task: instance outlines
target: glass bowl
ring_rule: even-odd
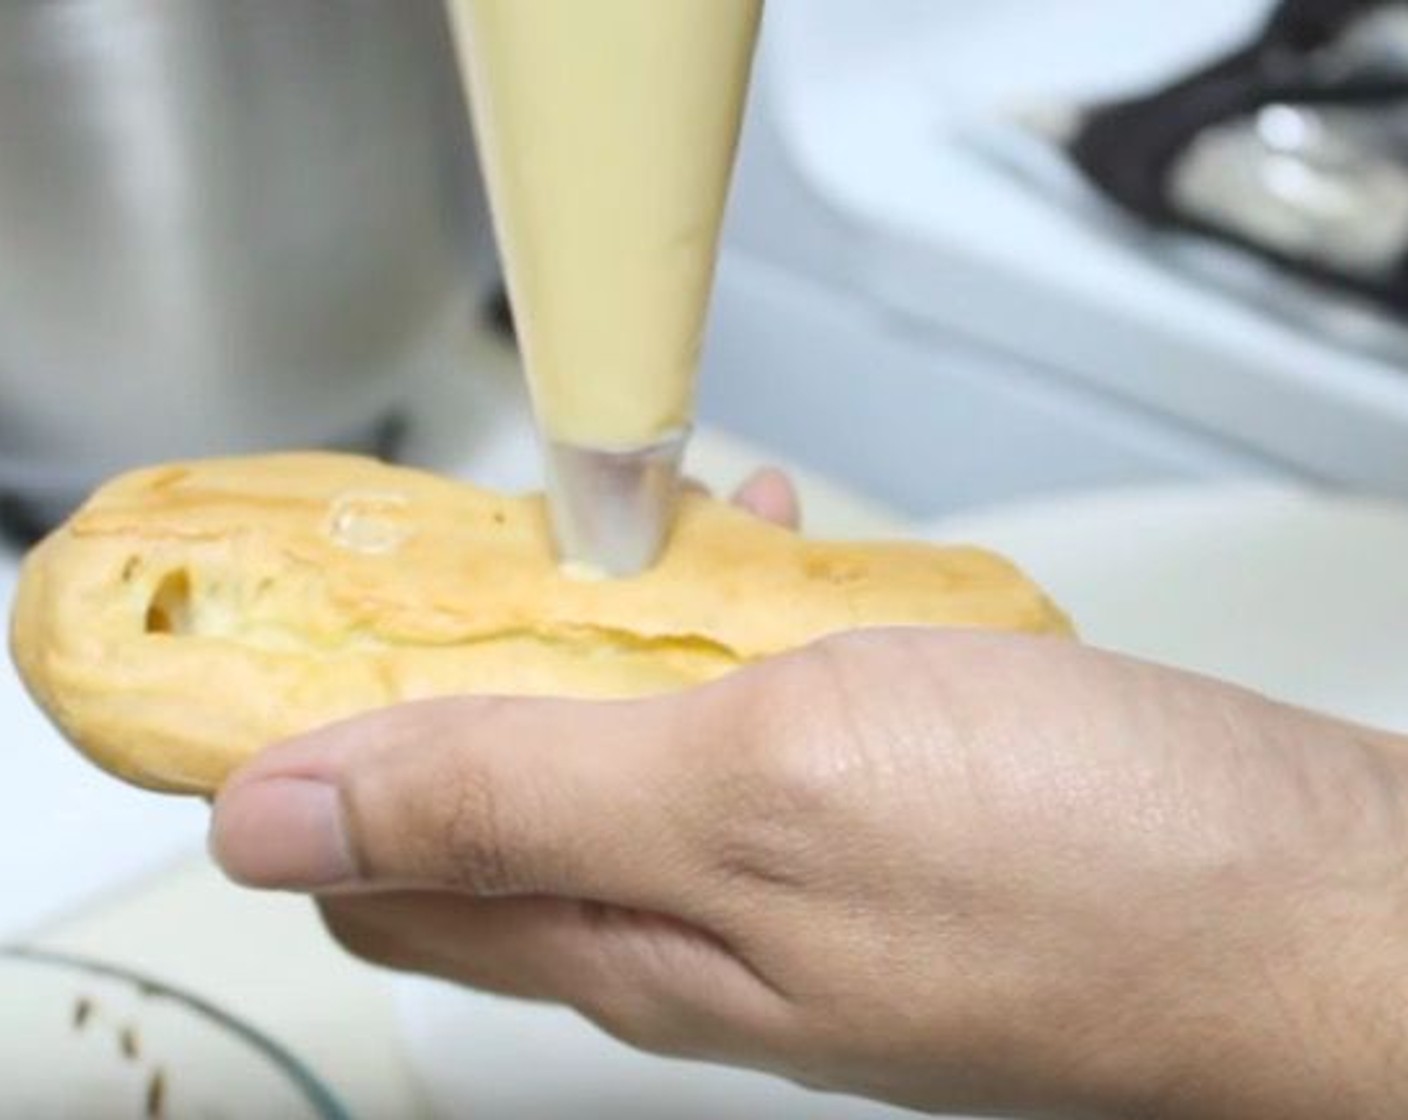
[[[253,1116],[266,1120],[350,1120],[347,1112],[302,1064],[263,1035],[203,1000],[132,972],[95,962],[23,948],[0,951],[0,1116],[42,1120],[228,1120]]]

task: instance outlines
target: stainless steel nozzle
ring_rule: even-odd
[[[604,449],[554,442],[547,445],[547,493],[552,530],[560,562],[578,572],[606,577],[628,577],[648,569],[660,555],[672,527],[688,430],[680,430],[654,443],[636,448]]]

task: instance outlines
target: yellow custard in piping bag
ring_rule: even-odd
[[[688,425],[720,234],[762,7],[761,0],[450,0],[500,245],[539,426],[555,442],[595,448],[631,448],[654,442]]]

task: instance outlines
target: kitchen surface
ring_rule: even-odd
[[[1265,144],[1265,166],[1239,162],[1218,215],[1281,215],[1257,226],[1277,249],[1180,212],[1147,224],[1102,193],[1076,139],[1105,106],[1174,84],[1257,35],[1273,6],[1263,0],[1190,0],[1176,7],[1120,1],[768,0],[722,243],[684,472],[725,494],[762,464],[782,466],[797,480],[808,534],[843,539],[902,537],[983,544],[1009,556],[1066,607],[1090,644],[1219,677],[1304,706],[1408,735],[1408,307],[1395,304],[1408,255],[1408,149],[1400,125],[1290,102],[1233,117]],[[36,144],[27,161],[0,161],[0,489],[11,536],[0,558],[0,601],[11,602],[27,538],[112,471],[152,459],[315,445],[371,451],[510,494],[557,486],[558,531],[591,552],[602,540],[569,520],[582,494],[618,518],[654,500],[632,469],[562,478],[561,450],[599,452],[593,429],[564,406],[558,428],[535,417],[458,85],[451,22],[437,0],[417,0],[400,26],[376,2],[339,15],[298,0],[280,31],[227,9],[137,18],[125,0],[68,4],[62,19],[29,0],[0,13],[0,151]],[[669,1119],[879,1120],[910,1114],[749,1074],[640,1056],[563,1011],[490,999],[363,966],[333,944],[307,900],[234,888],[203,853],[208,807],[115,783],[61,741],[7,662],[0,678],[7,770],[0,792],[0,943],[107,963],[198,997],[283,1072],[312,1079],[330,1116],[516,1120],[573,1114]],[[121,1034],[123,1074],[102,1116],[182,1113],[180,1032],[143,1049]],[[1311,58],[1339,75],[1408,78],[1408,5],[1385,3],[1382,21]],[[1356,184],[1373,179],[1378,216],[1404,213],[1402,252],[1362,274],[1343,245],[1359,235]],[[559,319],[615,357],[609,292],[591,316]],[[683,446],[675,380],[646,424]],[[650,340],[665,365],[692,336],[684,320]],[[299,42],[311,53],[302,76],[290,76],[284,52]],[[1235,150],[1226,130],[1187,158]],[[92,146],[91,131],[112,127],[131,142]],[[1318,265],[1285,250],[1289,243],[1329,253]]]

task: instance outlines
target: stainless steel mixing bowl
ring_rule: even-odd
[[[0,4],[0,491],[53,516],[114,470],[166,458],[363,440],[391,411],[418,368],[452,360],[490,242],[448,25],[440,0],[7,0]]]

